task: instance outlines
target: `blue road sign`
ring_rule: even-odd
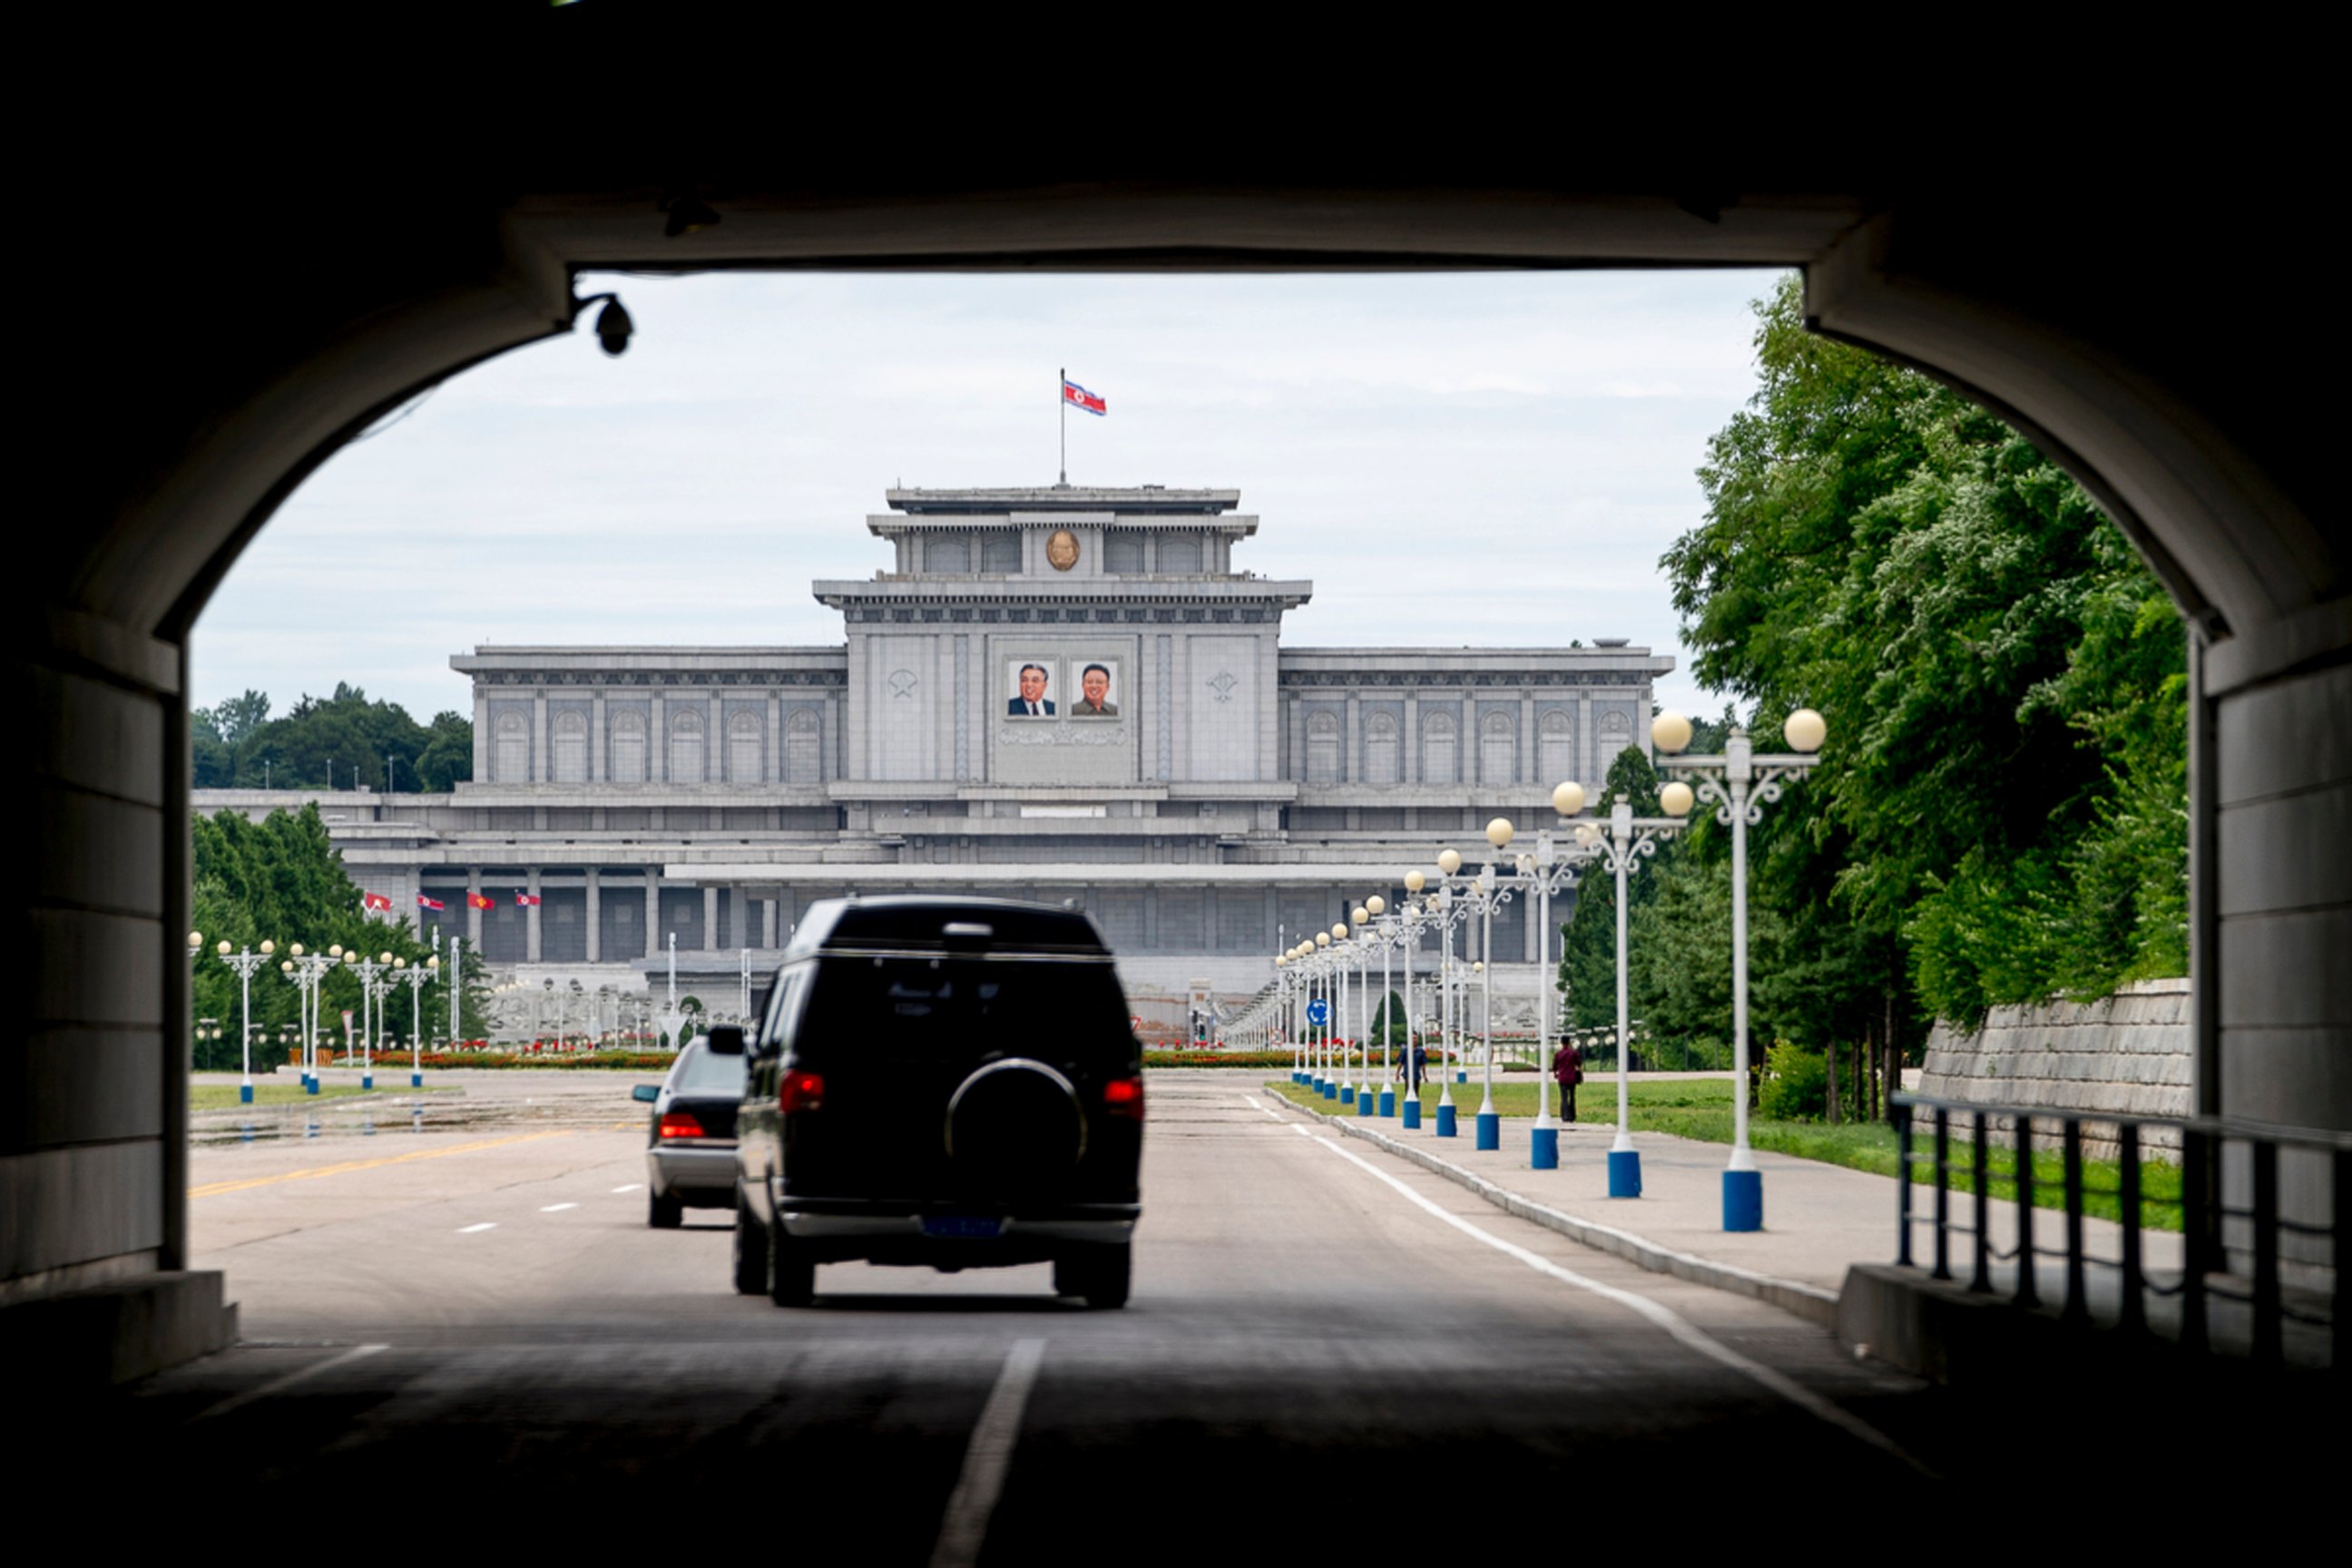
[[[1329,1021],[1330,1008],[1328,1000],[1319,997],[1309,1000],[1307,1006],[1307,1019],[1312,1026],[1320,1026]]]

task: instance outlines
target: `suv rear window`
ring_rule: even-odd
[[[823,1052],[875,1047],[895,1055],[976,1057],[993,1051],[1027,1055],[1077,1047],[1120,1053],[1130,1052],[1125,1000],[1110,963],[1048,961],[845,957],[825,962],[796,1035],[796,1050],[811,1045]]]

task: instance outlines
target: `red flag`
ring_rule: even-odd
[[[417,900],[418,908],[437,912],[444,911],[445,908],[443,901],[419,894]]]
[[[467,895],[468,908],[478,910],[489,910],[495,906],[495,901],[490,896],[470,892]]]
[[[518,890],[515,896],[515,903],[520,907],[529,907],[541,905],[541,900],[540,896]]]
[[[1107,398],[1093,393],[1065,377],[1063,383],[1063,395],[1066,404],[1099,416],[1107,415]]]
[[[384,910],[388,911],[393,906],[392,901],[388,896],[371,892],[363,894],[363,910],[369,911]]]

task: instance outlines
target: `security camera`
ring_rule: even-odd
[[[617,356],[625,352],[633,331],[633,322],[628,313],[616,298],[608,301],[598,316],[595,330],[602,349],[607,355]]]

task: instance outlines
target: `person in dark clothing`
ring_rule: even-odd
[[[1562,1107],[1561,1121],[1572,1124],[1576,1120],[1576,1088],[1582,1079],[1580,1061],[1573,1044],[1563,1040],[1551,1060],[1550,1070],[1559,1087]]]
[[[1417,1094],[1425,1079],[1427,1067],[1427,1054],[1425,1047],[1416,1038],[1403,1053],[1409,1091]]]

